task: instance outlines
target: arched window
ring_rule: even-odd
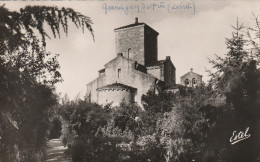
[[[128,57],[129,59],[130,55],[131,48],[128,48]]]
[[[194,77],[192,80],[192,84],[196,84],[196,81]]]
[[[118,78],[120,78],[121,70],[122,69],[118,69]]]
[[[184,81],[185,85],[185,86],[189,85],[189,80],[187,79]]]
[[[196,86],[196,81],[194,77],[192,80],[192,87]]]

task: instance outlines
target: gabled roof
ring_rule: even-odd
[[[118,89],[125,90],[136,91],[137,89],[133,87],[129,86],[119,83],[112,83],[114,84],[110,84],[96,89],[98,90],[96,91],[103,90],[107,90]]]
[[[125,57],[122,55],[116,55],[118,56],[108,62],[104,65],[105,67],[112,62],[113,62],[120,58],[127,60],[133,63],[135,62],[135,61],[129,58]]]
[[[203,76],[192,71],[189,72],[180,77],[181,78],[185,77],[187,75],[192,74],[197,75],[201,77],[203,77]]]
[[[167,61],[165,60],[161,60],[157,61],[154,61],[147,65],[147,67],[159,66],[165,63]]]

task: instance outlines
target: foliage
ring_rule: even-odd
[[[235,31],[230,39],[226,40],[228,51],[224,58],[219,57],[215,60],[210,61],[217,72],[211,74],[212,78],[211,82],[207,85],[203,84],[192,88],[179,85],[175,86],[180,90],[177,93],[163,92],[159,94],[155,94],[150,91],[142,97],[143,107],[132,104],[128,105],[124,103],[117,107],[111,107],[111,105],[107,105],[103,108],[97,105],[84,102],[82,104],[77,100],[71,108],[62,110],[68,112],[64,114],[64,119],[68,120],[70,130],[68,134],[73,136],[70,141],[71,145],[71,151],[80,152],[80,150],[88,150],[88,152],[84,152],[79,157],[86,160],[104,161],[181,161],[179,162],[195,160],[204,162],[207,161],[252,161],[257,159],[257,148],[259,148],[259,143],[255,142],[260,133],[256,131],[259,114],[259,102],[256,101],[259,96],[259,87],[260,73],[257,69],[258,61],[258,57],[253,57],[252,53],[257,51],[256,49],[249,54],[250,50],[245,48],[248,42],[240,32],[244,26],[236,24]],[[248,126],[250,127],[252,138],[247,139],[247,143],[242,142],[234,146],[230,144],[229,140],[234,130],[240,130]],[[81,122],[81,120],[92,114],[87,111],[86,104],[94,109],[96,114],[96,106],[102,113],[98,115],[97,121],[92,120],[88,123],[85,119]],[[103,113],[109,116],[109,120],[105,120],[104,124],[93,124],[103,120]],[[79,107],[86,108],[79,113],[75,113]],[[97,155],[99,154],[105,155],[100,159]],[[78,114],[78,119],[72,116]],[[95,127],[84,127],[84,125],[93,126]],[[79,145],[75,149],[73,145]],[[82,129],[89,131],[78,131]]]
[[[0,98],[1,104],[0,108],[1,116],[1,122],[0,126],[1,130],[1,145],[0,149],[1,155],[1,161],[14,161],[18,159],[22,161],[34,161],[37,159],[30,159],[32,158],[41,152],[44,153],[45,144],[45,140],[46,134],[48,127],[48,110],[56,104],[56,97],[53,92],[53,89],[45,85],[37,83],[36,79],[26,75],[22,73],[18,70],[6,65],[0,60],[0,73],[2,74],[0,80],[0,88],[1,86]]]
[[[129,160],[125,160],[128,161],[134,161],[141,162],[146,161],[159,162],[166,161],[164,160],[165,158],[166,150],[163,144],[160,143],[159,138],[158,138],[154,140],[150,140],[146,142],[144,146],[137,145],[133,146],[131,152],[129,152]]]
[[[92,136],[99,133],[100,129],[99,128],[105,125],[106,125],[109,115],[103,111],[103,109],[98,105],[89,103],[83,100],[76,100],[78,101],[74,101],[68,102],[59,107],[58,112],[62,117],[64,120],[68,122],[69,126],[74,132],[76,137],[85,136]]]
[[[51,120],[51,124],[49,129],[50,131],[49,135],[49,139],[56,139],[60,137],[61,135],[62,124],[60,120],[61,119],[55,118],[52,122]]]
[[[69,19],[78,27],[86,28],[93,34],[91,19],[71,9],[42,6],[28,6],[17,12],[8,10],[3,4],[0,8],[0,85],[1,89],[0,96],[0,141],[0,161],[39,161],[43,160],[46,146],[46,140],[49,123],[49,110],[57,103],[57,98],[54,92],[53,84],[61,81],[61,76],[58,70],[59,66],[56,55],[52,56],[45,48],[46,46],[45,37],[49,37],[43,26],[51,27],[54,37],[60,36],[60,28],[67,34],[68,32]]]
[[[76,12],[70,8],[64,8],[59,9],[58,7],[38,6],[28,6],[24,8],[21,8],[19,12],[14,11],[10,11],[2,5],[0,9],[1,20],[1,24],[0,42],[5,46],[1,46],[1,55],[6,54],[12,52],[20,48],[24,49],[33,43],[31,42],[37,40],[36,35],[36,30],[41,36],[41,41],[43,46],[46,47],[45,37],[49,37],[44,28],[44,25],[48,25],[51,29],[54,37],[59,36],[60,38],[60,29],[63,29],[64,33],[68,34],[68,21],[71,20],[73,24],[77,27],[81,27],[84,33],[85,28],[89,30],[94,37],[93,30],[91,26],[92,22],[90,18],[81,14],[82,13]],[[33,42],[39,45],[39,47],[35,46],[31,49],[36,53],[40,46],[39,42]]]
[[[161,113],[168,112],[172,110],[172,106],[173,106],[171,101],[173,97],[173,95],[172,93],[168,93],[164,91],[159,94],[161,95],[158,95],[152,92],[153,91],[148,91],[147,94],[142,96],[142,100],[144,103],[144,109],[147,111],[157,114],[157,113]]]
[[[250,54],[254,54],[246,49],[246,40],[244,37],[243,32],[244,28],[243,24],[239,25],[238,21],[237,26],[232,28],[236,31],[232,33],[232,38],[226,39],[226,43],[228,51],[224,58],[218,56],[216,61],[210,60],[214,67],[217,71],[211,74],[212,77],[211,82],[219,92],[226,95],[228,103],[232,103],[235,108],[241,107],[245,103],[242,103],[242,97],[247,96],[254,98],[257,89],[255,88],[257,83],[255,78],[256,74],[256,67],[259,63],[259,59],[258,54],[252,55]]]
[[[121,104],[119,107],[115,108],[113,115],[114,115],[114,127],[118,127],[122,132],[126,130],[130,131],[133,133],[135,141],[137,138],[137,137],[141,135],[142,130],[142,121],[141,117],[142,111],[140,107],[132,104],[133,105],[128,105],[124,103],[121,103]]]
[[[226,96],[227,100],[227,104],[222,115],[218,119],[215,127],[209,135],[208,142],[209,151],[214,152],[212,156],[219,160],[236,161],[253,161],[257,159],[257,147],[259,147],[259,142],[255,142],[260,134],[256,131],[259,121],[259,104],[258,100],[260,87],[259,82],[260,76],[257,67],[259,64],[259,42],[255,39],[259,38],[259,22],[256,16],[255,18],[255,26],[249,27],[246,31],[243,25],[238,23],[234,28],[234,31],[231,38],[226,39],[226,43],[228,51],[224,58],[218,57],[216,61],[210,61],[213,65],[213,66],[217,71],[212,74],[212,83],[218,91]],[[229,143],[228,139],[232,136],[232,132],[236,130],[239,131],[247,128],[248,126],[251,131],[251,138],[246,140],[246,142],[240,142],[234,146]],[[221,130],[221,134],[217,133]]]
[[[205,142],[207,137],[207,133],[214,127],[216,117],[220,112],[219,108],[214,106],[215,104],[214,99],[213,99],[216,94],[213,89],[209,86],[202,85],[195,88],[181,87],[182,91],[174,95],[174,97],[171,101],[173,105],[172,111],[165,113],[158,126],[161,130],[161,142],[166,143],[167,153],[165,156],[167,161],[190,161],[195,158],[197,160],[201,161],[202,154],[198,158],[198,153],[204,152],[205,148]],[[213,111],[206,111],[209,107]]]
[[[100,106],[96,104],[89,103],[83,100],[77,100],[75,101],[69,101],[62,104],[58,109],[58,114],[60,114],[62,118],[67,124],[67,130],[63,130],[64,139],[65,144],[69,146],[71,155],[74,161],[88,161],[92,159],[97,160],[101,158],[113,158],[118,157],[111,154],[116,154],[115,139],[104,137],[101,128],[105,126],[110,118],[110,115]],[[105,155],[100,158],[100,154]]]
[[[164,92],[157,95],[151,92],[149,92],[142,97],[144,104],[144,109],[141,108],[135,105],[127,105],[123,103],[118,107],[112,109],[111,112],[114,117],[114,126],[122,130],[122,133],[127,133],[126,130],[130,131],[133,134],[134,138],[129,137],[131,140],[131,151],[125,152],[125,157],[129,156],[129,161],[145,161],[149,160],[154,161],[163,161],[167,160],[180,161],[186,161],[191,160],[197,150],[202,151],[205,144],[206,134],[214,124],[215,118],[219,113],[216,107],[212,106],[213,111],[204,111],[204,108],[215,104],[214,99],[214,95],[216,95],[213,89],[209,86],[201,85],[203,86],[195,88],[182,87],[182,92],[177,94]]]
[[[43,27],[47,25],[51,28],[54,37],[59,36],[60,38],[60,29],[62,29],[67,35],[68,31],[69,19],[78,27],[82,27],[83,32],[86,27],[91,33],[93,36],[93,30],[91,26],[92,22],[89,17],[83,15],[69,8],[64,8],[41,6],[28,6],[22,9],[18,12],[14,11],[10,11],[2,5],[0,8],[0,55],[5,62],[10,64],[14,67],[18,69],[27,73],[27,75],[38,78],[38,81],[45,83],[49,83],[53,84],[61,80],[61,76],[58,70],[59,66],[57,60],[57,56],[53,56],[45,50],[46,44],[45,38],[47,37],[50,38]],[[36,36],[40,34],[41,40],[38,36]]]

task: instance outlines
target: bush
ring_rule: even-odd
[[[49,139],[55,139],[60,137],[61,135],[62,125],[61,121],[57,118],[55,118],[51,123],[50,130]]]

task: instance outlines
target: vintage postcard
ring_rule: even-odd
[[[188,162],[192,161],[203,162],[260,162],[260,15],[260,0],[153,0],[133,1],[129,0],[107,1],[51,1],[41,0],[39,1],[0,1],[0,162],[21,162],[46,161],[50,162],[67,161],[79,162],[94,161],[117,161]]]

